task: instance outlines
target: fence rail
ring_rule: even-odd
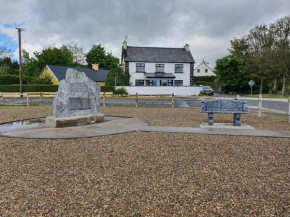
[[[274,113],[281,114],[288,116],[288,121],[290,125],[290,96],[289,99],[283,99],[267,98],[263,98],[262,93],[261,95],[260,93],[258,98],[246,97],[240,97],[238,94],[236,97],[230,98],[218,98],[220,99],[224,99],[241,100],[247,100],[258,101],[258,106],[247,106],[250,108],[259,110],[258,111],[258,116],[260,117],[262,116],[262,112],[270,112]],[[288,112],[283,111],[275,109],[271,109],[263,107],[263,101],[270,101],[288,102]]]
[[[174,108],[174,93],[170,94],[154,95],[141,95],[141,97],[151,96],[158,97],[170,97],[171,101],[172,102],[140,102],[139,100],[140,94],[139,96],[137,92],[135,96],[133,95],[129,95],[135,97],[135,101],[129,102],[112,102],[106,101],[106,98],[111,97],[116,97],[116,95],[111,94],[107,94],[103,93],[102,95],[103,103],[103,107],[106,107],[106,104],[128,104],[135,105],[136,108],[139,107],[140,104],[144,104],[167,105],[171,105],[172,108]],[[118,95],[117,97],[119,97]]]

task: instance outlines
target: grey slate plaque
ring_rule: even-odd
[[[69,109],[72,110],[78,110],[91,109],[91,99],[89,98],[69,98]]]
[[[84,93],[88,92],[88,85],[85,83],[76,82],[74,83],[70,83],[70,91],[76,93]]]

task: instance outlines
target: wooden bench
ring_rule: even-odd
[[[241,124],[241,114],[249,114],[248,109],[247,102],[245,101],[228,100],[222,99],[219,99],[215,100],[210,100],[202,101],[201,105],[201,109],[200,112],[203,113],[208,113],[208,123],[209,125],[213,125],[213,117],[214,113],[234,114],[234,118],[233,123],[234,126],[240,126]]]

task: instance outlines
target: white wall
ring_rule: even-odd
[[[177,77],[173,80],[183,80],[183,85],[185,86],[189,86],[190,84],[190,64],[188,63],[161,63],[160,64],[164,64],[164,72],[167,73],[172,73]],[[132,86],[135,86],[135,81],[136,79],[140,80],[144,79],[144,74],[142,73],[136,73],[136,62],[129,62],[129,66],[130,82]],[[148,73],[155,73],[155,64],[159,64],[159,63],[145,63],[145,72]],[[183,64],[183,73],[175,73],[175,64]]]
[[[194,69],[194,77],[203,76],[216,76],[216,75],[206,64],[202,63],[199,66]],[[198,74],[197,69],[200,69],[200,71]],[[206,74],[205,69],[208,69],[208,71]]]
[[[153,95],[170,94],[174,93],[174,95],[199,95],[202,90],[202,87],[196,86],[150,86],[117,86],[116,89],[122,88],[123,87],[128,91],[129,95],[134,95],[137,93],[140,95]]]

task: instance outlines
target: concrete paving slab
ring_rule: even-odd
[[[8,131],[0,131],[0,136],[14,137],[18,138],[37,139],[68,139],[83,138],[101,136],[107,135],[124,133],[138,131],[144,126],[148,126],[148,122],[137,118],[116,118],[108,117],[106,122],[99,123],[80,126],[61,128],[56,128],[44,125],[38,128],[34,127],[35,128],[28,128],[25,130],[21,130],[17,129]]]
[[[180,133],[201,134],[220,135],[241,136],[265,137],[282,138],[290,138],[290,131],[281,131],[261,130],[241,130],[237,131],[236,129],[209,129],[201,128],[181,127],[174,127],[154,126],[149,126],[141,129],[142,132],[159,132]]]
[[[212,125],[207,124],[209,123],[201,123],[200,126],[200,128],[213,129],[227,129],[244,130],[252,130],[256,129],[251,126],[246,124],[241,124],[241,126],[235,126],[231,123],[215,123]]]

